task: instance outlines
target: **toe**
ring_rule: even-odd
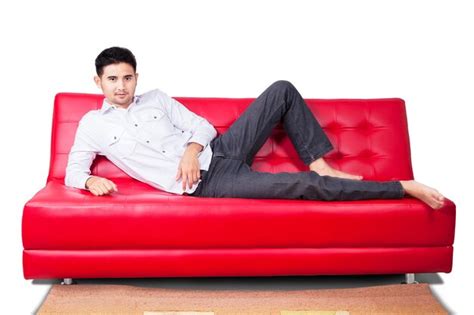
[[[444,203],[445,202],[439,201],[437,201],[436,204],[436,209],[439,209],[443,207]]]

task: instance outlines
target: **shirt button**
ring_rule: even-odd
[[[138,127],[138,124],[135,124],[135,127]]]
[[[114,136],[114,140],[118,139],[116,138],[118,137]]]
[[[184,133],[184,131],[181,132]]]
[[[162,153],[166,153],[165,149],[164,151],[163,149]]]
[[[157,116],[154,116],[154,119],[157,119]]]
[[[148,141],[147,139],[146,143],[150,143],[149,139]]]

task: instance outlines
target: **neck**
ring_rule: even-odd
[[[106,101],[106,102],[111,105],[119,108],[126,109],[133,103],[133,98],[132,100],[129,104],[125,105],[122,105],[110,102],[107,98]]]

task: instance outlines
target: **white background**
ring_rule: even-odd
[[[24,280],[22,274],[21,218],[23,205],[44,185],[48,173],[53,97],[58,92],[99,93],[93,82],[95,56],[103,49],[115,45],[131,48],[138,60],[139,83],[137,94],[158,87],[172,96],[255,97],[276,79],[290,80],[305,98],[361,98],[400,97],[406,100],[415,179],[438,189],[457,204],[457,221],[453,273],[440,275],[444,283],[430,285],[451,311],[461,314],[472,312],[469,290],[472,283],[472,262],[471,238],[473,212],[472,159],[474,50],[473,45],[474,13],[468,1],[178,1],[44,1],[4,2],[0,6],[1,115],[0,125],[2,167],[0,228],[2,247],[1,271],[2,307],[18,314],[28,314],[38,307],[50,286]],[[408,222],[406,228],[417,229]]]

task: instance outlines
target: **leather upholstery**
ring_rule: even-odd
[[[64,172],[78,121],[87,111],[101,107],[103,95],[61,93],[56,96],[53,121],[50,170],[46,185],[25,206],[23,216],[24,278],[202,276],[402,273],[451,271],[455,223],[455,205],[449,198],[442,209],[434,211],[417,199],[351,201],[265,200],[221,198],[204,198],[174,195],[154,188],[129,177],[103,157],[98,156],[92,167],[93,174],[113,179],[118,184],[119,192],[109,196],[95,197],[88,192],[64,186]],[[325,157],[335,168],[363,175],[365,179],[382,180],[413,179],[409,139],[404,100],[394,98],[362,100],[307,100],[308,105],[325,130],[335,148]],[[307,170],[280,125],[257,154],[252,167],[258,170],[272,172]],[[192,111],[206,118],[222,134],[253,100],[252,99],[200,98],[176,98]]]

